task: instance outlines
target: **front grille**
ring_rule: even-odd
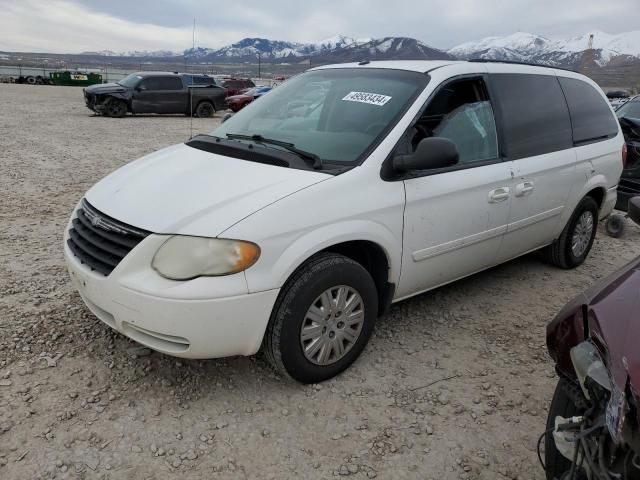
[[[67,243],[70,249],[79,260],[93,270],[107,276],[129,252],[143,240],[150,232],[127,225],[100,212],[83,199],[70,228]]]

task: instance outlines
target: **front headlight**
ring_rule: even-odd
[[[570,352],[571,357],[578,380],[586,398],[590,400],[590,395],[585,383],[588,377],[604,388],[611,391],[611,384],[608,371],[603,362],[600,355],[594,345],[589,341],[585,341],[572,348]]]
[[[247,269],[256,262],[260,254],[259,246],[251,242],[236,240],[186,236],[172,236],[158,249],[152,261],[152,266],[161,276],[174,280],[187,280],[202,276],[221,276],[240,272]]]

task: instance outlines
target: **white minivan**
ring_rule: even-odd
[[[370,337],[376,318],[391,304],[544,247],[551,262],[564,269],[582,264],[592,245],[598,220],[612,212],[625,155],[623,135],[604,94],[590,79],[576,73],[543,67],[476,61],[367,61],[316,68],[293,78],[220,125],[209,135],[200,135],[127,164],[94,185],[76,207],[65,233],[64,253],[74,283],[90,310],[107,325],[149,348],[177,357],[204,358],[255,354],[261,348],[276,369],[301,382],[318,382],[340,373],[358,357]]]

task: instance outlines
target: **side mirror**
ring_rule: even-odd
[[[636,196],[629,199],[628,204],[628,217],[636,224],[640,225],[640,196]]]
[[[424,170],[444,168],[457,164],[459,160],[459,155],[456,145],[451,141],[445,138],[439,137],[429,137],[421,140],[416,149],[412,154],[396,156],[393,160],[393,169],[399,172],[405,172],[413,170]]]
[[[229,119],[235,114],[231,112],[226,112],[228,113],[225,113],[221,120],[221,123],[223,123],[227,121]]]

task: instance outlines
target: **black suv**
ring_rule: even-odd
[[[163,72],[137,72],[129,75],[116,83],[98,84],[87,87],[83,90],[86,105],[90,110],[103,115],[113,117],[122,117],[128,112],[134,113],[181,114],[189,115],[193,114],[199,117],[211,117],[215,112],[226,108],[226,93],[225,89],[217,85],[212,77],[204,75],[187,74]]]

